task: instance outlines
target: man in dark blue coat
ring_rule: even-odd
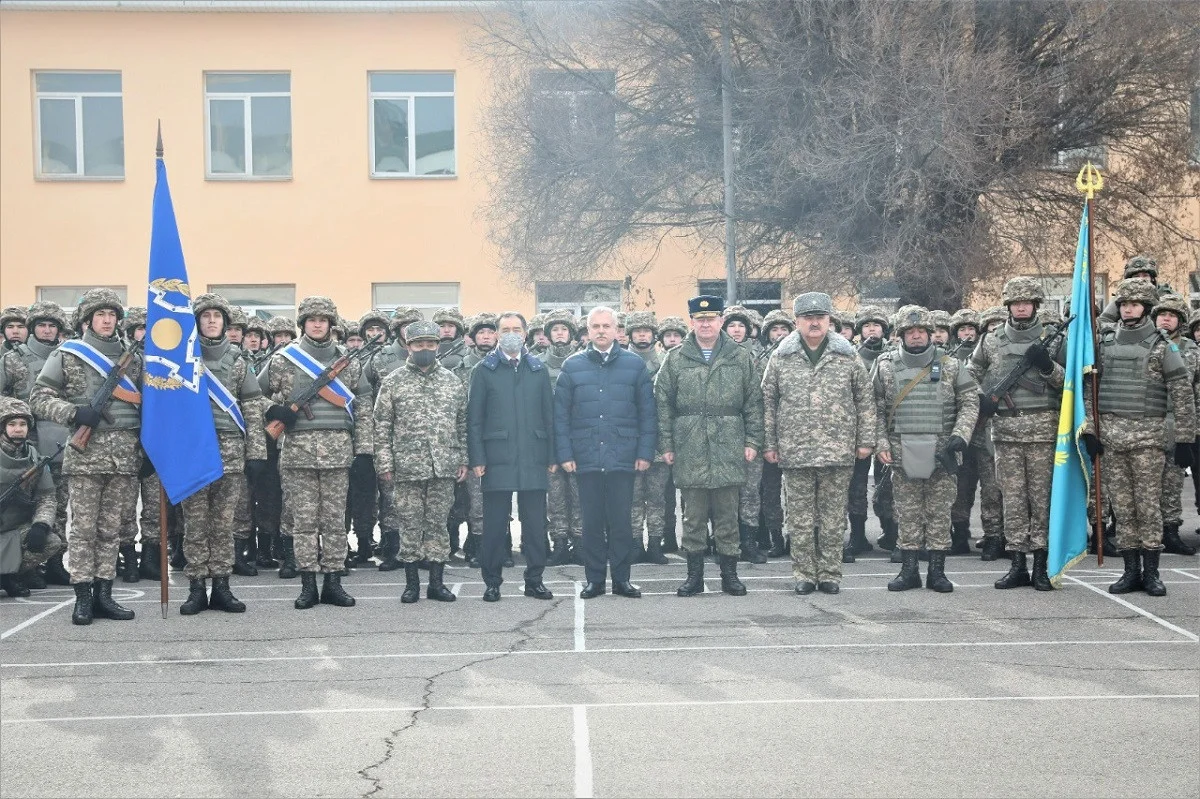
[[[588,347],[565,360],[554,391],[555,417],[555,443],[561,468],[578,474],[584,562],[587,582],[579,595],[585,600],[605,593],[606,566],[611,568],[613,593],[637,599],[642,593],[629,580],[633,549],[631,517],[635,472],[648,470],[654,457],[657,435],[657,416],[651,378],[640,356],[616,346],[617,322],[614,310],[598,306],[587,315]]]
[[[544,585],[542,577],[547,557],[546,516],[547,474],[557,470],[553,433],[554,421],[553,397],[547,366],[525,350],[526,321],[520,313],[507,312],[498,317],[498,345],[472,371],[468,404],[468,462],[481,483],[483,502],[483,531],[479,558],[485,586],[484,601],[499,601],[503,562],[510,552],[506,534],[513,491],[517,493],[521,538],[527,563],[524,594],[539,599],[553,599],[552,593]]]

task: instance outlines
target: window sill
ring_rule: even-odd
[[[205,180],[213,182],[287,182],[293,180],[293,176],[289,175],[285,176],[267,176],[245,175],[220,175],[206,174]]]
[[[438,181],[453,180],[458,178],[459,174],[441,175],[415,175],[409,174],[373,173],[368,176],[372,180],[379,180],[383,181],[400,180],[416,181],[431,180]]]
[[[100,176],[78,175],[40,174],[35,174],[35,180],[39,182],[53,183],[58,182],[68,183],[89,182],[122,182],[126,179],[125,176]]]

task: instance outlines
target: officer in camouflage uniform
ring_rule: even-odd
[[[884,532],[877,542],[880,547],[889,550],[896,547],[898,529],[893,508],[890,468],[876,457],[872,459],[855,459],[849,490],[848,515],[851,535],[843,550],[843,562],[854,562],[854,556],[871,552],[873,548],[866,537],[868,476],[874,468],[873,508]],[[854,331],[861,341],[856,351],[867,372],[871,372],[877,360],[887,349],[892,324],[882,307],[867,304],[859,309],[855,318]]]
[[[93,428],[89,446],[82,452],[67,448],[62,471],[68,479],[69,505],[72,527],[69,538],[70,575],[77,599],[71,621],[76,624],[89,624],[94,615],[117,620],[132,620],[134,613],[115,602],[111,596],[121,524],[137,501],[137,477],[142,465],[143,454],[139,442],[141,394],[119,385],[108,407],[108,420],[88,404],[106,379],[101,355],[115,363],[128,349],[117,333],[124,308],[115,292],[102,288],[86,291],[77,309],[77,320],[89,327],[76,345],[81,349],[69,351],[63,345],[50,354],[38,377],[29,402],[36,417],[70,427],[85,426]],[[141,385],[142,359],[134,357],[124,375],[133,386]],[[90,361],[82,353],[92,354]]]
[[[235,613],[245,612],[245,605],[232,594],[228,578],[233,568],[235,547],[233,518],[239,501],[248,488],[243,474],[259,475],[266,469],[267,453],[263,421],[262,393],[257,378],[240,348],[230,343],[224,331],[233,318],[233,309],[223,297],[209,293],[196,297],[192,302],[205,372],[221,385],[210,396],[210,405],[223,466],[223,477],[183,499],[185,572],[189,579],[189,595],[180,608],[181,615],[194,615],[208,608]],[[207,594],[209,578],[212,582],[211,601]]]
[[[1185,543],[1178,535],[1183,522],[1182,494],[1185,470],[1176,465],[1173,456],[1176,443],[1185,444],[1194,443],[1194,439],[1178,440],[1175,434],[1173,413],[1167,415],[1165,449],[1169,456],[1164,465],[1162,498],[1163,526],[1162,544],[1165,552],[1189,556],[1196,555],[1196,549]],[[1189,370],[1191,388],[1200,408],[1200,347],[1190,338],[1183,335],[1184,327],[1189,315],[1188,303],[1181,295],[1167,294],[1160,297],[1151,314],[1154,324],[1178,347]]]
[[[553,549],[548,565],[563,565],[573,562],[582,565],[579,548],[582,534],[578,489],[575,474],[559,469],[550,475],[547,501],[548,513],[547,531],[553,543]],[[553,389],[556,384],[564,361],[579,349],[575,342],[577,334],[575,322],[569,310],[561,309],[546,314],[546,333],[552,345],[538,357],[547,367]]]
[[[28,335],[27,316],[27,309],[22,306],[9,306],[0,311],[0,328],[3,332],[3,342],[0,351],[6,352],[13,349],[18,345],[24,343]]]
[[[661,454],[657,454],[649,469],[643,472],[636,471],[631,520],[634,536],[633,562],[642,562],[664,565],[669,563],[662,550],[666,513],[666,490],[670,469],[662,459]],[[663,355],[656,349],[657,327],[654,311],[635,311],[626,315],[626,329],[630,342],[629,350],[642,358],[653,381],[662,363]],[[646,544],[642,540],[643,527],[646,531]]]
[[[375,402],[375,468],[384,487],[393,496],[390,506],[398,518],[387,526],[402,530],[400,557],[405,569],[406,586],[401,598],[402,603],[417,602],[420,590],[418,561],[428,561],[430,575],[426,595],[430,599],[452,603],[457,597],[444,586],[444,565],[449,556],[449,538],[444,524],[454,499],[454,486],[465,479],[467,470],[466,435],[467,391],[458,377],[437,363],[438,327],[431,323],[415,322],[405,332],[410,355],[405,363],[385,378]]]
[[[761,489],[762,520],[768,543],[767,558],[782,557],[788,553],[788,547],[783,533],[784,517],[782,499],[782,472],[778,464],[764,461]],[[782,340],[795,329],[794,323],[783,309],[776,309],[769,312],[763,322],[763,333],[767,346],[763,347],[757,359],[760,374],[765,370],[766,364]],[[760,530],[760,543],[762,538]]]
[[[344,519],[350,467],[356,454],[371,454],[372,419],[369,383],[361,378],[361,362],[353,361],[339,374],[340,392],[324,391],[309,403],[312,420],[292,410],[290,404],[312,382],[315,374],[331,365],[343,352],[333,340],[331,328],[339,314],[331,299],[314,295],[301,301],[297,314],[304,335],[275,353],[259,378],[264,393],[273,403],[265,413],[266,420],[282,422],[288,432],[281,438],[279,462],[285,509],[289,512],[294,556],[302,581],[301,593],[295,602],[296,609],[308,609],[318,603],[316,572],[324,574],[319,602],[347,607],[356,604],[340,583],[348,547]]]
[[[27,580],[36,577],[36,568],[48,558],[58,555],[64,546],[62,539],[52,533],[56,511],[55,486],[47,470],[43,469],[27,481],[0,508],[0,586],[12,599],[30,596],[30,587],[45,588],[45,582],[31,586]],[[0,397],[0,492],[9,490],[25,471],[37,461],[41,453],[29,438],[35,419],[26,401],[11,397]]]
[[[670,468],[668,465],[665,493],[665,522],[663,540],[663,553],[674,553],[678,551],[677,528],[677,491]],[[687,323],[680,316],[669,316],[664,318],[657,324],[659,345],[664,353],[681,344],[688,331]]]
[[[797,593],[806,596],[818,588],[828,594],[840,591],[842,548],[849,486],[856,460],[871,457],[875,443],[877,422],[873,392],[867,371],[848,340],[829,329],[832,303],[828,295],[812,291],[796,298],[793,307],[797,329],[782,341],[769,360],[763,378],[766,461],[779,464],[784,474],[785,517],[791,536],[791,552]]]
[[[986,396],[981,399],[981,416],[991,420],[997,478],[1003,497],[1003,524],[1008,544],[1013,550],[1011,570],[994,584],[999,590],[1031,585],[1042,591],[1053,590],[1047,574],[1048,525],[1053,464],[1064,372],[1061,364],[1062,348],[1050,353],[1042,342],[1046,332],[1036,313],[1045,296],[1040,282],[1033,277],[1017,277],[1006,281],[1001,298],[1009,314],[1004,324],[985,336],[973,353],[969,369]],[[989,388],[1010,373],[1029,349],[1031,365],[1016,386],[997,408],[986,395]],[[1027,566],[1027,557],[1032,552],[1034,559],[1032,578]]]
[[[899,309],[892,325],[900,339],[901,347],[881,356],[876,362],[873,378],[879,437],[876,450],[880,459],[891,467],[902,563],[900,574],[887,585],[890,592],[922,587],[917,558],[922,547],[930,551],[926,587],[943,594],[953,591],[953,585],[945,576],[945,559],[950,546],[950,510],[956,495],[956,478],[941,459],[954,459],[966,450],[978,416],[979,399],[977,385],[961,361],[948,355],[931,343],[935,325],[932,312],[913,304]]]
[[[757,544],[761,511],[761,489],[763,462],[760,454],[745,466],[745,480],[739,492],[739,554],[740,560],[758,564],[766,563],[767,559],[764,553],[759,550]],[[753,316],[758,315],[740,304],[726,307],[723,313],[723,331],[738,344],[750,352],[757,382],[761,383],[763,363],[758,358],[762,348],[752,334],[755,325]]]
[[[453,370],[469,391],[472,370],[495,348],[497,337],[498,315],[488,312],[482,312],[468,320],[468,336],[473,342],[457,368]],[[483,498],[480,478],[469,472],[461,483],[467,495],[467,517],[469,534],[476,537],[470,547],[471,555],[469,566],[478,567],[479,563],[476,555],[483,526]],[[502,566],[509,568],[513,567],[511,531],[507,537],[507,549]],[[455,525],[450,532],[451,554],[459,550],[459,526]]]
[[[1113,296],[1122,322],[1102,333],[1097,361],[1100,369],[1099,398],[1099,438],[1094,424],[1091,391],[1084,393],[1088,414],[1083,440],[1090,456],[1103,455],[1102,481],[1117,524],[1117,547],[1124,561],[1124,573],[1108,590],[1117,594],[1141,590],[1154,597],[1167,594],[1158,572],[1163,535],[1162,478],[1167,459],[1163,450],[1169,414],[1174,416],[1173,462],[1181,469],[1192,466],[1192,442],[1196,436],[1196,411],[1192,377],[1177,345],[1151,322],[1149,313],[1159,300],[1153,285],[1142,278],[1122,279]]]

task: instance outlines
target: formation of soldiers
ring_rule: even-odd
[[[708,296],[690,302],[688,318],[636,311],[618,315],[618,343],[642,358],[654,382],[659,422],[658,455],[636,478],[633,507],[634,561],[664,565],[680,549],[675,506],[682,501],[688,577],[678,594],[700,593],[706,556],[720,563],[724,592],[744,595],[735,564],[791,555],[797,593],[837,593],[843,564],[880,546],[901,569],[888,590],[954,590],[944,571],[947,555],[971,555],[973,504],[981,503],[980,558],[1012,561],[996,588],[1052,589],[1046,570],[1050,489],[1063,380],[1063,316],[1047,307],[1039,280],[1014,277],[996,307],[951,313],[907,305],[890,315],[878,306],[836,311],[827,295],[812,292],[767,315]],[[326,297],[305,297],[295,319],[251,317],[215,294],[193,299],[205,367],[219,385],[211,405],[225,476],[166,513],[171,564],[190,579],[181,614],[246,611],[231,589],[229,577],[277,568],[280,579],[301,579],[295,608],[354,605],[341,580],[354,568],[405,569],[404,603],[419,600],[419,568],[428,571],[426,598],[455,601],[442,578],[448,561],[477,567],[483,515],[480,478],[466,458],[466,408],[472,370],[497,346],[500,315],[441,308],[427,321],[415,307],[371,311],[347,321]],[[0,585],[11,598],[53,585],[74,586],[74,623],[134,617],[112,597],[113,580],[159,579],[161,489],[139,442],[142,363],[134,356],[103,414],[90,402],[110,370],[146,332],[145,308],[125,308],[112,290],[91,289],[70,313],[50,301],[0,310],[4,341],[0,372]],[[1158,573],[1159,553],[1196,554],[1180,537],[1184,473],[1196,463],[1200,392],[1200,313],[1158,280],[1153,258],[1136,256],[1100,317],[1099,408],[1084,387],[1090,417],[1083,439],[1089,454],[1103,458],[1106,535],[1091,545],[1122,556],[1125,572],[1109,591],[1166,594]],[[553,565],[581,563],[577,475],[559,468],[549,475],[546,528]],[[529,319],[524,344],[556,381],[566,361],[587,347],[587,326],[563,309]],[[337,376],[305,403],[297,401],[339,358],[348,360]],[[869,509],[883,528],[873,546],[865,534]],[[83,427],[92,434],[87,447],[64,446]]]

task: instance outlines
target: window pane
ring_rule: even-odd
[[[38,286],[37,291],[38,301],[54,302],[69,310],[75,307],[86,292],[95,286]],[[102,286],[115,291],[123,304],[127,303],[127,286]],[[144,292],[141,301],[145,300]]]
[[[408,105],[406,100],[375,99],[374,104],[375,174],[406,174],[410,172],[408,161]]]
[[[84,174],[90,176],[120,177],[124,175],[123,130],[122,98],[118,97],[94,97],[84,96],[82,100],[84,163]]]
[[[45,174],[77,174],[75,102],[69,99],[41,99],[39,103],[41,144],[41,171]]]
[[[208,288],[209,292],[219,294],[232,304],[247,308],[258,306],[270,306],[295,308],[295,285],[252,285],[228,284],[224,285],[210,284]]]
[[[401,305],[445,307],[458,304],[459,283],[374,283],[372,291],[372,307],[383,308],[394,308]]]
[[[81,72],[37,72],[35,78],[37,92],[70,92],[74,93],[93,92],[121,92],[121,73]]]
[[[209,100],[210,128],[210,158],[212,174],[244,174],[246,170],[244,106],[243,100]]]
[[[290,97],[251,97],[253,174],[257,176],[290,176],[292,168]]]
[[[414,122],[416,141],[416,175],[451,175],[455,173],[454,149],[454,97],[420,97],[415,99]]]
[[[372,72],[370,76],[370,91],[375,92],[454,92],[454,73],[417,73],[395,72]]]
[[[579,303],[589,307],[600,305],[619,306],[621,298],[621,284],[617,282],[584,282],[566,281],[562,282],[541,281],[537,282],[537,303]]]
[[[290,73],[206,73],[206,88],[209,93],[290,92]]]

